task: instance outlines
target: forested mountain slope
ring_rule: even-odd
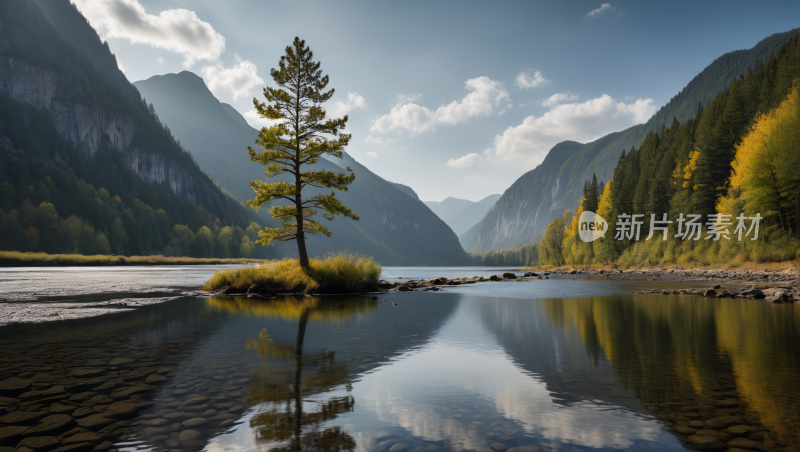
[[[611,233],[589,244],[577,239],[577,222],[546,229],[555,231],[566,226],[565,239],[559,249],[540,244],[542,262],[551,264],[557,261],[571,265],[583,265],[595,262],[617,262],[623,265],[646,265],[681,262],[723,263],[751,261],[782,261],[796,259],[800,240],[800,156],[796,149],[800,138],[800,35],[794,35],[780,50],[776,56],[741,78],[737,78],[693,117],[682,123],[676,121],[657,132],[650,132],[640,146],[627,149],[618,159],[609,182],[574,207],[577,215],[583,210],[595,211],[612,223],[622,213],[642,214],[644,222],[641,238],[627,237],[617,241]],[[672,222],[665,241],[660,232],[656,240],[645,240],[652,213],[659,220],[664,213]],[[697,222],[703,231],[679,236],[678,217],[699,214]],[[711,232],[714,228],[728,232],[716,236]]]
[[[584,146],[575,152],[556,170],[558,174],[547,178],[529,176],[537,168],[519,178],[498,202],[490,215],[459,238],[467,252],[483,252],[517,247],[523,244],[538,241],[550,221],[561,216],[566,209],[574,209],[581,199],[583,184],[594,175],[603,182],[610,179],[618,158],[622,150],[641,145],[648,133],[661,130],[665,126],[671,125],[674,118],[681,122],[685,122],[696,114],[700,105],[707,106],[713,97],[737,78],[773,57],[779,48],[795,34],[796,30],[776,34],[764,39],[751,49],[729,52],[714,61],[692,80],[645,124],[632,127],[623,131],[610,134]],[[562,152],[558,144],[551,152]],[[551,167],[546,169],[549,174],[553,171]]]

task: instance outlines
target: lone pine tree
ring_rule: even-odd
[[[271,69],[270,73],[278,88],[266,87],[262,90],[267,102],[252,99],[259,116],[278,122],[270,127],[261,128],[256,144],[264,148],[260,153],[248,146],[251,161],[266,165],[265,178],[248,182],[256,194],[255,199],[246,203],[255,210],[271,201],[282,200],[289,205],[274,205],[269,208],[273,217],[281,222],[280,228],[265,228],[259,232],[259,244],[266,247],[273,241],[296,240],[301,268],[308,270],[309,263],[304,234],[332,236],[331,231],[312,218],[322,209],[324,219],[333,220],[335,216],[345,216],[358,221],[359,217],[337,199],[334,190],[303,198],[303,189],[309,187],[324,189],[346,190],[356,177],[350,168],[344,173],[310,169],[324,155],[343,157],[343,149],[349,142],[351,135],[342,133],[348,119],[347,115],[339,119],[327,119],[322,104],[333,96],[334,89],[324,91],[329,81],[328,75],[321,75],[320,62],[313,62],[313,52],[305,45],[305,41],[296,37],[279,61],[279,69]],[[287,174],[286,180],[271,183],[266,180]]]

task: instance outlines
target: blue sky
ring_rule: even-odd
[[[800,2],[694,1],[690,2],[514,1],[501,2],[445,1],[374,2],[356,1],[233,1],[73,0],[110,46],[131,82],[187,69],[201,76],[220,100],[234,105],[256,128],[265,122],[253,115],[252,99],[265,84],[273,84],[269,74],[295,36],[305,39],[336,90],[327,112],[350,115],[348,131],[354,135],[347,152],[384,178],[411,186],[423,200],[441,200],[449,196],[477,201],[490,194],[503,192],[521,175],[537,166],[554,144],[569,139],[584,143],[645,121],[708,64],[726,52],[752,47],[764,37],[800,26]]]

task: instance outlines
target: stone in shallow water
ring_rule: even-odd
[[[163,381],[167,379],[167,377],[156,373],[157,374],[152,374],[147,377],[146,381],[149,382],[158,382]]]
[[[735,447],[749,449],[762,449],[764,446],[764,444],[759,442],[754,441],[744,438],[735,438],[726,444],[730,447]]]
[[[75,420],[71,416],[64,414],[55,414],[46,417],[41,420],[38,425],[35,426],[26,431],[26,436],[47,435],[62,432],[75,424]]]
[[[70,413],[75,410],[76,407],[72,405],[68,405],[55,403],[55,404],[50,405],[49,410],[51,413],[58,414]]]
[[[113,444],[112,442],[108,441],[104,441],[104,442],[96,446],[93,450],[94,451],[104,451],[110,449]]]
[[[675,430],[681,433],[690,435],[695,433],[697,430],[691,427],[683,425],[679,425],[674,427]]]
[[[126,364],[131,363],[136,361],[136,359],[132,358],[113,358],[107,363],[110,365],[114,366]]]
[[[118,401],[109,405],[103,413],[104,416],[120,419],[126,419],[134,416],[141,411],[152,406],[153,402],[134,402]]]
[[[65,393],[65,388],[61,385],[57,385],[45,390],[38,390],[30,391],[20,394],[19,398],[24,400],[27,399],[36,399],[53,395],[60,395]]]
[[[71,395],[69,399],[69,400],[78,402],[87,400],[93,397],[98,393],[90,391],[89,391]]]
[[[200,432],[193,430],[183,430],[179,436],[179,440],[182,444],[186,445],[190,445],[199,443],[200,436],[201,436]]]
[[[113,399],[120,399],[128,397],[134,394],[140,393],[145,391],[157,389],[157,387],[150,385],[143,384],[139,384],[134,386],[125,387],[116,392],[113,393],[109,396]]]
[[[198,405],[203,403],[207,401],[208,399],[207,397],[199,395],[195,395],[191,396],[183,402],[182,406]]]
[[[142,422],[142,425],[145,425],[155,427],[160,427],[165,425],[169,423],[168,419],[162,418],[153,418],[155,419],[150,419]]]
[[[63,446],[58,449],[58,452],[86,452],[90,451],[95,447],[94,443],[88,442],[79,443],[67,445]]]
[[[93,407],[91,406],[87,406],[76,409],[75,410],[73,406],[73,411],[71,415],[74,418],[79,418],[84,417],[90,415],[94,413]]]
[[[492,449],[499,452],[506,451],[508,448],[509,447],[502,443],[492,443],[491,446]]]
[[[77,424],[82,427],[90,429],[98,429],[106,426],[115,422],[114,419],[109,418],[101,414],[95,414],[77,420]]]
[[[689,441],[700,449],[703,450],[720,449],[725,448],[725,444],[717,438],[712,436],[697,435],[693,435],[688,437]]]
[[[199,417],[195,417],[187,420],[182,423],[185,427],[190,427],[188,428],[197,427],[203,425],[207,423],[207,420],[203,418]]]
[[[713,430],[707,429],[701,429],[696,432],[696,434],[704,436],[712,436],[717,438],[723,441],[723,442],[728,440],[732,437],[729,434]]]
[[[71,377],[86,377],[95,376],[103,373],[108,369],[104,368],[75,368],[66,376]]]
[[[725,430],[725,432],[734,435],[739,435],[755,430],[759,430],[758,428],[747,425],[734,425]]]
[[[38,436],[34,437],[29,437],[22,440],[16,447],[27,447],[33,450],[47,450],[55,448],[60,444],[59,438],[52,436]]]
[[[20,411],[16,411],[0,417],[0,424],[17,424],[30,423],[34,422],[51,414],[47,412],[36,412]]]
[[[30,427],[22,426],[7,426],[3,427],[0,427],[0,444],[3,444],[15,442],[16,439],[20,438],[23,434]]]
[[[32,383],[32,380],[23,379],[16,377],[10,377],[0,382],[0,394],[14,395],[29,387]]]
[[[98,441],[102,438],[97,433],[91,432],[85,432],[83,433],[78,433],[67,438],[63,440],[63,444],[66,445],[70,444],[86,442],[94,441]]]
[[[731,416],[721,416],[716,418],[710,419],[705,421],[706,427],[714,429],[719,429],[724,428],[731,424],[736,423],[742,423],[743,419],[739,417]]]

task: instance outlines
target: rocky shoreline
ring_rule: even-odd
[[[540,280],[555,277],[594,280],[640,281],[665,282],[710,281],[734,285],[724,287],[717,283],[713,287],[688,289],[684,288],[640,290],[634,293],[645,294],[660,293],[666,295],[676,294],[697,295],[714,298],[746,298],[776,303],[800,301],[800,272],[794,269],[777,272],[742,270],[714,270],[692,269],[688,270],[666,269],[652,270],[576,270],[562,271],[526,272],[521,276],[517,276],[513,271],[487,277],[437,278],[426,280],[412,280],[391,282],[383,280],[373,283],[365,284],[360,291],[347,291],[323,290],[313,293],[290,293],[253,286],[244,294],[230,287],[212,293],[212,295],[239,295],[272,297],[279,296],[362,295],[399,292],[424,291],[439,291],[446,287],[475,284],[482,282],[515,282]],[[750,283],[745,287],[736,287],[735,285],[744,285]]]

